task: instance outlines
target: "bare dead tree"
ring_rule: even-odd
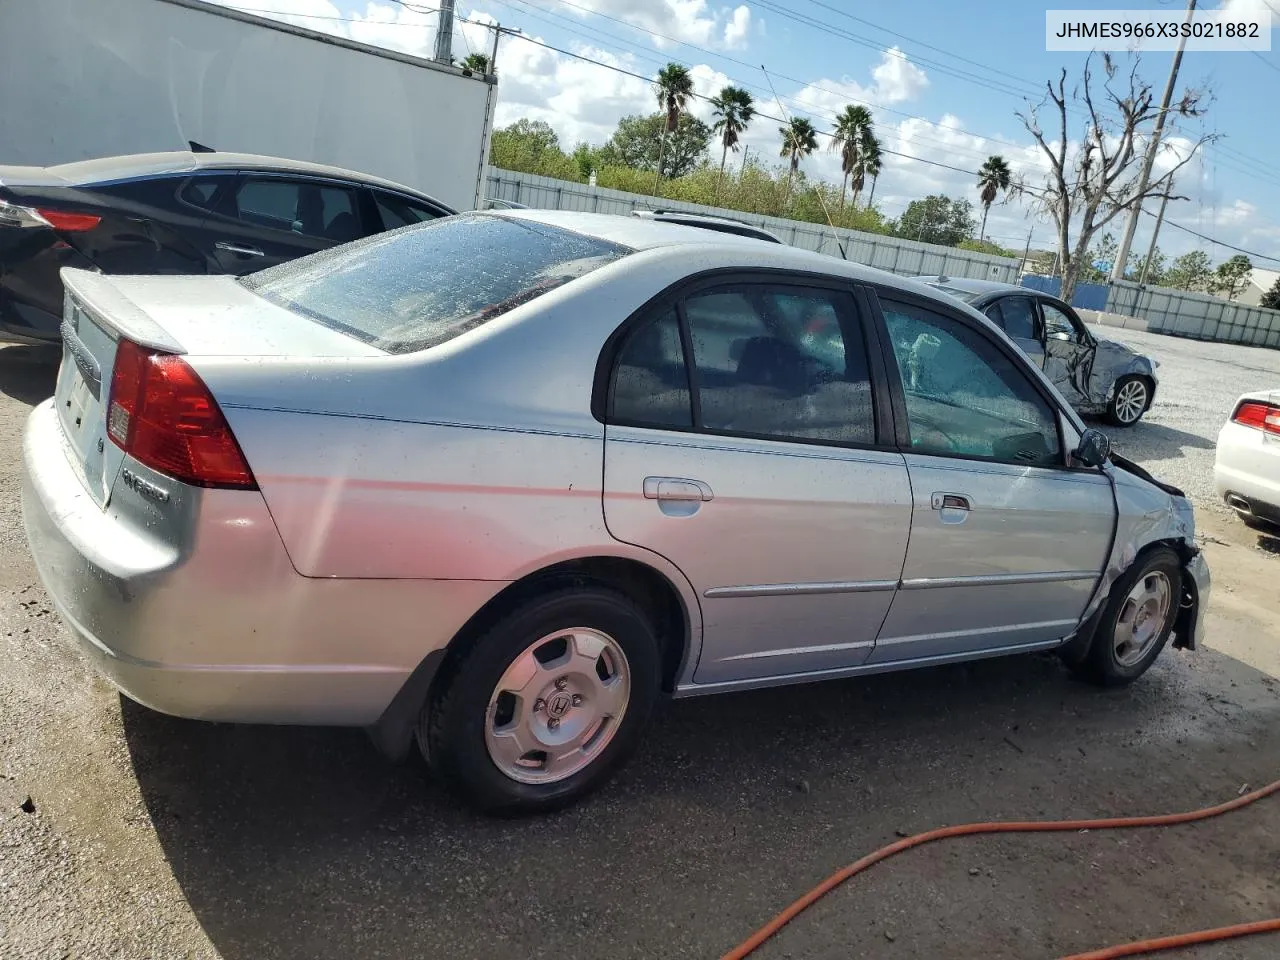
[[[1069,302],[1093,236],[1119,214],[1150,197],[1158,197],[1170,190],[1174,174],[1191,161],[1201,146],[1218,138],[1216,134],[1202,135],[1169,171],[1150,181],[1140,197],[1138,193],[1143,154],[1160,111],[1150,86],[1138,76],[1139,57],[1134,56],[1122,91],[1115,84],[1119,70],[1110,55],[1102,56],[1106,76],[1099,99],[1091,55],[1085,62],[1080,83],[1066,94],[1067,69],[1063,69],[1056,81],[1046,82],[1046,97],[1017,115],[1049,161],[1049,172],[1038,186],[1021,180],[1016,187],[1040,212],[1053,218],[1063,279],[1061,297]],[[1187,90],[1180,99],[1170,105],[1160,150],[1171,151],[1168,141],[1176,131],[1176,119],[1202,116],[1209,100],[1203,91]],[[1086,119],[1076,150],[1071,149],[1069,114],[1081,107]],[[1051,113],[1054,133],[1046,135],[1040,121],[1041,113]],[[1189,199],[1171,193],[1170,199]]]

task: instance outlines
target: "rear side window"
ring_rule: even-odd
[[[863,332],[853,299],[844,293],[796,285],[738,284],[695,293],[680,304],[693,354],[687,357],[682,345],[679,315],[673,309],[637,328],[622,345],[616,360],[609,414],[612,421],[641,426],[690,429],[800,442],[811,441],[869,445],[875,443],[874,404]],[[690,397],[689,370],[693,370],[694,396]]]
[[[356,238],[360,234],[353,191],[344,188],[320,185],[312,182],[272,178],[248,178],[238,189],[235,202],[238,219],[255,225],[302,234],[317,238],[345,242]]]
[[[436,346],[632,252],[630,248],[544,224],[480,214],[440,219],[398,232],[381,234],[272,267],[244,278],[240,282],[264,298],[388,352],[405,353]]]
[[[225,182],[225,178],[211,176],[193,177],[187,181],[180,190],[179,197],[182,201],[192,206],[206,210],[212,209],[220,185]]]

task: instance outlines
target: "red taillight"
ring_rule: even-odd
[[[189,484],[205,487],[257,488],[254,477],[216,401],[193,369],[179,356],[149,350],[122,338],[117,347],[107,414],[107,432],[114,443],[144,465]]]
[[[1258,401],[1246,401],[1239,406],[1232,418],[1233,422],[1267,432],[1280,435],[1280,406]]]
[[[101,217],[96,215],[41,208],[36,208],[39,215],[54,229],[66,232],[83,232],[95,228],[101,221]]]

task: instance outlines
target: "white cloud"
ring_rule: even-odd
[[[1231,18],[1238,18],[1245,22],[1259,21],[1269,16],[1271,23],[1272,29],[1280,29],[1280,18],[1274,13],[1275,5],[1267,0],[1225,0],[1220,9]]]
[[[930,83],[924,71],[909,60],[896,46],[883,53],[881,62],[871,71],[875,82],[875,96],[882,103],[896,103],[916,99]]]
[[[738,49],[746,46],[746,41],[751,24],[751,9],[743,4],[734,9],[732,16],[725,25],[723,33],[723,45],[729,49]]]

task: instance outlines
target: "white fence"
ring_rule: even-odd
[[[491,167],[488,172],[486,197],[519,203],[536,208],[619,214],[630,214],[633,210],[658,208],[730,217],[768,230],[790,245],[838,257],[842,243],[847,259],[904,276],[943,275],[1017,283],[1020,260],[913,241],[761,215],[648,196]]]
[[[1143,319],[1149,331],[1197,339],[1280,348],[1280,311],[1248,306],[1203,294],[1150,286],[1143,288],[1130,281],[1114,281],[1106,303],[1106,312]]]

